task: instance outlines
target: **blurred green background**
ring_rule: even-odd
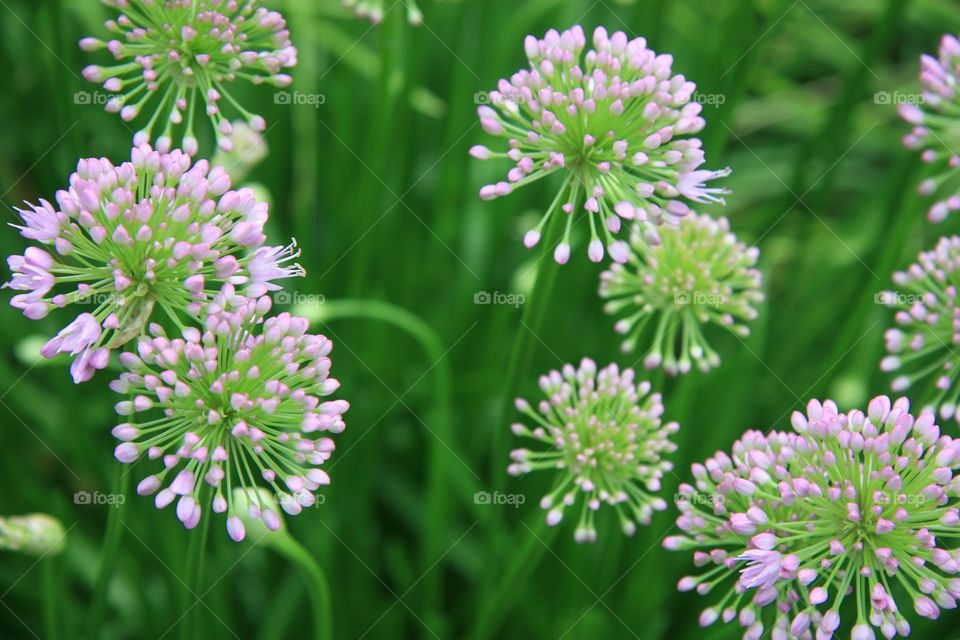
[[[288,521],[292,532],[324,566],[331,583],[337,638],[468,637],[483,616],[494,638],[739,638],[736,625],[698,629],[695,614],[713,600],[674,591],[677,579],[691,569],[691,556],[662,551],[659,541],[674,529],[672,509],[626,540],[611,513],[600,518],[598,543],[581,547],[572,542],[573,521],[545,534],[537,502],[551,479],[535,475],[502,487],[492,473],[508,461],[489,459],[493,441],[508,443],[513,411],[502,416],[504,375],[514,341],[526,331],[522,307],[474,304],[478,292],[530,293],[537,253],[524,250],[521,240],[554,188],[542,183],[495,202],[480,202],[478,187],[501,177],[507,166],[468,158],[470,145],[489,142],[475,121],[475,96],[524,65],[522,37],[578,23],[645,37],[706,95],[704,140],[710,169],[731,166],[729,206],[709,213],[728,216],[741,239],[759,246],[768,296],[750,338],[716,337],[723,365],[706,376],[695,372],[679,380],[649,374],[664,393],[667,418],[681,422],[676,469],[663,490],[668,500],[691,464],[732,443],[745,429],[787,428],[788,414],[812,397],[832,397],[846,410],[888,389],[877,367],[890,312],[874,301],[894,271],[957,224],[934,226],[924,220],[928,202],[914,193],[924,169],[899,142],[907,128],[895,114],[896,96],[917,93],[918,55],[935,50],[942,32],[960,30],[960,5],[949,0],[682,0],[421,0],[425,25],[409,27],[401,4],[391,4],[379,27],[355,18],[335,0],[275,0],[266,4],[285,13],[300,55],[292,90],[323,97],[323,104],[276,104],[270,88],[241,86],[242,103],[267,117],[269,157],[248,176],[271,193],[271,241],[299,240],[308,277],[289,286],[293,303],[324,299],[316,329],[335,340],[333,371],[352,406],[330,470],[333,480],[323,505]],[[111,370],[80,386],[72,385],[64,362],[37,362],[37,347],[70,319],[63,313],[33,323],[5,304],[0,310],[0,513],[50,512],[69,529],[67,551],[52,562],[4,553],[0,566],[0,638],[45,637],[41,581],[51,571],[62,638],[84,636],[110,506],[74,504],[75,491],[110,493],[114,472]],[[0,195],[9,223],[22,200],[52,199],[82,157],[128,158],[131,131],[100,106],[79,70],[103,58],[77,50],[79,37],[100,34],[109,11],[94,0],[0,0]],[[215,519],[194,618],[195,638],[289,638],[307,635],[312,624],[308,594],[296,570],[270,550],[231,542]],[[149,500],[133,496],[125,503],[121,543],[107,552],[119,567],[109,590],[102,639],[176,637],[181,634],[180,581],[190,532]],[[595,292],[601,267],[585,261],[583,237],[557,281],[515,393],[535,398],[537,374],[585,356],[637,367],[642,354],[624,356]],[[386,321],[330,316],[341,299],[384,301],[410,312],[387,311]],[[520,508],[476,504],[475,493],[499,488],[527,498]],[[958,617],[950,613],[935,624],[915,622],[915,638],[949,637]],[[3,254],[21,253],[25,243],[12,228],[0,236]],[[426,490],[431,473],[446,495],[431,501]],[[501,585],[500,607],[490,602]]]

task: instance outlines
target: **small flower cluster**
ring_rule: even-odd
[[[79,46],[87,52],[106,48],[117,62],[111,66],[90,65],[82,71],[86,79],[103,85],[104,89],[115,95],[106,102],[106,111],[119,113],[124,122],[133,120],[149,106],[152,114],[147,123],[135,136],[135,144],[149,141],[156,126],[162,129],[155,146],[163,152],[180,145],[174,138],[174,129],[185,123],[181,147],[190,155],[197,154],[198,144],[194,129],[195,112],[200,104],[214,125],[219,146],[228,151],[232,146],[232,125],[222,111],[224,100],[257,131],[263,131],[267,125],[261,116],[247,112],[226,87],[239,78],[258,84],[268,83],[278,87],[289,86],[292,78],[281,70],[296,65],[298,53],[291,43],[284,17],[259,5],[259,0],[101,0],[122,13],[104,24],[115,37],[107,41],[91,37],[82,39]]]
[[[761,290],[762,274],[756,268],[758,249],[741,244],[730,231],[727,219],[693,214],[682,219],[677,227],[663,230],[661,244],[648,246],[640,236],[639,228],[633,230],[628,265],[613,264],[601,276],[599,295],[608,300],[604,310],[613,315],[627,315],[616,323],[616,332],[627,336],[622,345],[623,352],[632,352],[645,329],[654,326],[652,346],[644,364],[649,368],[663,367],[670,374],[687,373],[694,362],[702,372],[718,365],[720,360],[703,335],[700,325],[716,324],[744,337],[750,333],[746,323],[757,316],[753,305],[765,299]]]
[[[224,283],[246,286],[247,294],[255,296],[280,289],[274,280],[304,275],[300,265],[286,263],[300,255],[294,243],[287,247],[264,247],[263,227],[268,217],[267,204],[256,200],[251,189],[231,190],[231,178],[221,166],[211,169],[205,159],[192,164],[189,156],[178,149],[163,154],[142,143],[131,151],[131,161],[115,166],[105,158],[80,159],[67,189],[56,192],[56,207],[44,200],[19,212],[22,219],[21,235],[53,251],[33,247],[7,260],[14,277],[4,286],[23,293],[13,296],[11,304],[33,320],[43,318],[54,308],[86,304],[90,310],[81,314],[42,349],[47,358],[66,351],[76,358],[71,369],[75,382],[85,381],[107,364],[110,351],[140,334],[156,308],[177,322],[198,312],[202,303]]]
[[[384,7],[384,0],[343,0],[344,6],[355,11],[356,15],[361,18],[365,18],[376,24],[380,23],[384,18],[386,11]],[[408,22],[413,25],[418,26],[422,24],[423,20],[423,15],[415,0],[403,0],[406,9]]]
[[[850,631],[854,640],[873,640],[877,628],[885,638],[910,634],[910,625],[893,597],[901,589],[908,594],[918,615],[936,620],[942,608],[954,608],[960,595],[960,556],[942,543],[960,536],[960,518],[956,499],[960,490],[960,442],[942,434],[928,411],[915,418],[905,397],[893,403],[883,395],[870,401],[867,413],[857,410],[842,415],[833,401],[808,403],[806,414],[795,412],[792,418],[793,432],[748,432],[733,445],[732,454],[718,453],[704,464],[693,465],[694,486],[682,484],[676,503],[681,512],[676,524],[686,535],[668,537],[663,545],[670,550],[695,549],[694,562],[702,573],[680,579],[680,591],[695,590],[703,596],[719,589],[718,601],[701,613],[700,621],[705,627],[720,618],[726,623],[738,618],[747,640],[764,637],[765,611],[773,609],[773,638],[831,638],[841,626],[840,607],[848,596],[855,600],[856,620]]]
[[[897,326],[886,331],[885,339],[888,355],[880,362],[883,371],[898,372],[892,383],[892,390],[899,393],[914,388],[926,407],[938,409],[943,419],[958,418],[957,405],[960,400],[960,386],[956,383],[960,370],[957,360],[957,351],[960,347],[960,310],[957,299],[957,293],[960,286],[960,237],[942,237],[934,249],[920,254],[917,262],[905,271],[894,273],[894,282],[901,290],[882,294],[887,303],[897,309],[893,319]]]
[[[0,516],[0,549],[14,551],[41,558],[59,553],[65,548],[66,534],[60,521],[47,514],[39,513],[20,516]]]
[[[350,407],[345,400],[321,400],[339,389],[339,382],[330,377],[332,343],[325,336],[308,334],[309,321],[286,313],[264,319],[271,306],[270,297],[252,298],[237,295],[229,284],[207,305],[203,329],[185,328],[180,338],[171,338],[155,323],[137,345],[137,353],[123,353],[120,361],[127,370],[110,388],[131,398],[117,403],[116,412],[124,417],[150,412],[162,414],[150,420],[116,425],[112,434],[121,441],[114,453],[122,463],[133,463],[143,455],[162,463],[162,470],[143,479],[136,490],[141,496],[156,493],[156,506],[161,509],[176,501],[176,514],[188,529],[197,525],[206,506],[200,493],[204,484],[212,488],[211,509],[216,513],[227,513],[227,532],[237,542],[246,536],[242,519],[229,502],[235,487],[255,487],[259,476],[274,490],[282,509],[292,516],[315,503],[315,490],[331,481],[321,466],[334,451],[334,442],[323,433],[340,433],[345,426],[341,415]],[[269,530],[279,529],[280,517],[269,505],[252,504],[247,516],[261,519]]]
[[[540,378],[539,384],[546,398],[539,403],[536,411],[523,398],[516,401],[517,409],[531,419],[533,427],[516,422],[512,428],[515,435],[538,441],[549,448],[539,450],[517,449],[512,452],[509,474],[517,476],[540,470],[558,470],[560,475],[552,491],[541,500],[540,506],[547,511],[547,523],[552,526],[560,522],[566,509],[580,500],[580,518],[574,536],[577,542],[592,542],[596,540],[595,514],[604,502],[615,507],[623,532],[633,535],[637,524],[649,524],[653,512],[666,509],[666,502],[653,494],[659,490],[663,473],[672,469],[672,464],[661,458],[677,449],[668,437],[680,428],[674,421],[663,425],[661,420],[664,410],[659,393],[650,394],[650,382],[635,382],[633,369],[620,370],[615,363],[599,371],[594,361],[584,358],[577,369],[569,364]]]
[[[957,126],[960,122],[960,101],[957,94],[957,86],[960,75],[960,40],[949,33],[942,37],[937,59],[927,54],[921,55],[921,66],[920,79],[923,86],[922,101],[918,104],[904,104],[899,107],[900,116],[913,126],[912,132],[903,137],[905,146],[911,149],[922,149],[922,160],[936,168],[939,174],[922,181],[919,190],[921,194],[937,196],[938,200],[929,210],[929,219],[934,222],[942,222],[950,213],[960,209],[960,158],[954,150]]]
[[[696,85],[671,71],[672,56],[653,53],[642,38],[630,40],[621,31],[610,36],[602,26],[594,30],[593,48],[584,53],[586,39],[581,26],[563,32],[549,31],[542,40],[528,35],[524,46],[531,67],[499,82],[497,90],[489,93],[489,103],[478,107],[481,126],[489,134],[506,139],[508,149],[499,153],[478,145],[470,150],[475,158],[508,158],[515,164],[504,181],[482,187],[480,194],[485,200],[500,197],[558,171],[565,175],[560,191],[537,225],[523,239],[528,248],[538,244],[547,221],[561,212],[567,215],[563,240],[553,254],[559,264],[569,259],[571,231],[575,209],[582,206],[590,223],[589,258],[597,263],[603,259],[605,247],[616,262],[628,261],[628,244],[615,238],[625,220],[643,225],[645,240],[655,244],[659,239],[653,226],[675,221],[689,211],[684,199],[696,202],[722,202],[723,189],[705,186],[706,182],[729,174],[729,169],[714,171],[699,169],[705,160],[700,139],[689,137],[703,129],[702,105],[692,100]]]

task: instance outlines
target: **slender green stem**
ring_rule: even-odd
[[[59,559],[56,555],[52,554],[42,560],[43,615],[44,619],[45,637],[49,640],[56,640],[60,637],[58,621],[58,613],[63,604],[60,591],[60,580]]]
[[[500,623],[509,611],[505,606],[510,596],[515,596],[520,593],[525,583],[534,572],[556,536],[558,527],[547,527],[545,519],[540,518],[537,525],[532,528],[522,525],[527,534],[523,546],[512,555],[510,563],[499,578],[494,581],[495,589],[483,596],[470,640],[483,640],[492,636]],[[521,601],[515,597],[514,602]],[[523,536],[523,530],[518,533]]]
[[[315,212],[318,208],[318,191],[315,187],[315,177],[321,172],[320,147],[316,144],[321,128],[318,124],[319,112],[305,108],[290,109],[290,125],[294,135],[290,151],[294,159],[292,166],[293,177],[290,193],[290,202],[293,214],[291,223],[296,236],[302,239],[313,237],[317,233]],[[321,92],[318,79],[322,77],[321,48],[318,35],[313,26],[318,22],[311,17],[313,3],[289,2],[287,10],[290,24],[296,25],[294,34],[298,41],[298,73],[294,74],[295,82],[293,89],[309,94],[317,94]],[[304,255],[308,270],[317,263],[308,262],[313,258]]]
[[[544,316],[560,268],[552,257],[555,247],[560,241],[567,216],[555,211],[547,225],[547,231],[541,254],[535,266],[536,274],[533,288],[525,305],[520,324],[517,328],[502,388],[502,403],[500,413],[493,426],[491,460],[491,470],[494,487],[500,490],[506,479],[508,436],[506,425],[519,377],[525,374],[533,355],[534,348],[539,339],[537,335],[542,325]]]
[[[204,565],[212,513],[208,512],[201,517],[199,531],[190,532],[190,541],[188,545],[184,574],[181,604],[181,610],[185,612],[179,626],[181,640],[191,640],[197,637],[204,637],[196,635],[195,628],[199,623],[200,608],[195,600],[199,601],[202,597]],[[199,501],[204,504],[205,487],[202,486],[198,496]]]
[[[408,89],[404,63],[407,53],[403,46],[406,30],[403,4],[393,3],[384,16],[379,29],[379,71],[374,96],[379,112],[392,114],[390,118],[372,117],[367,126],[364,157],[372,159],[373,188],[359,189],[358,207],[366,227],[380,224],[380,217],[398,205],[402,211],[404,205],[400,204],[406,189],[399,184],[406,164],[397,151],[406,147],[405,140],[411,127],[405,125],[408,112],[401,99]],[[364,292],[370,286],[369,270],[384,269],[383,254],[391,234],[383,229],[376,236],[358,245],[352,271],[353,291]],[[385,205],[382,186],[389,195],[389,202]],[[383,220],[388,232],[391,220]],[[351,111],[350,118],[356,117]]]
[[[291,536],[287,534],[281,534],[272,539],[270,544],[275,550],[297,566],[307,583],[307,588],[315,618],[315,640],[330,640],[333,636],[333,623],[331,599],[328,582],[320,564],[306,549]]]
[[[425,522],[432,523],[442,522],[446,519],[449,494],[447,475],[451,470],[446,457],[452,450],[452,399],[453,373],[441,340],[435,331],[418,316],[393,304],[375,300],[344,299],[295,310],[313,321],[327,322],[338,319],[361,318],[383,322],[399,328],[419,343],[432,363],[428,373],[433,371],[434,391],[434,407],[429,436],[427,491]],[[425,611],[433,612],[438,610],[441,590],[441,571],[427,571],[442,553],[443,527],[427,525],[423,531],[420,561],[422,569],[427,572],[423,579]]]
[[[533,287],[525,306],[520,325],[517,329],[502,389],[501,407],[491,435],[491,476],[493,489],[500,492],[506,484],[507,451],[509,447],[508,418],[519,377],[526,373],[531,361],[548,302],[555,284],[559,266],[551,255],[561,239],[566,222],[567,216],[555,213],[547,225],[546,239],[535,267],[537,271]],[[491,533],[491,546],[495,555],[506,553],[505,545],[510,538],[506,536],[506,526],[502,511],[494,508],[490,512],[489,529]],[[494,576],[489,575],[483,590],[489,591],[495,588]]]
[[[114,464],[114,477],[111,485],[114,496],[124,496],[123,500],[115,500],[116,504],[108,511],[106,529],[101,553],[100,564],[96,579],[93,599],[89,617],[88,637],[92,640],[97,640],[102,637],[102,623],[105,609],[107,592],[118,563],[120,543],[123,532],[123,516],[126,509],[126,501],[129,485],[129,470],[125,465]]]

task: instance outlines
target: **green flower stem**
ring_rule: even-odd
[[[42,568],[43,616],[44,620],[45,638],[49,640],[56,640],[60,637],[58,619],[58,613],[63,606],[60,581],[61,575],[59,564],[59,559],[56,554],[51,554],[41,560]]]
[[[295,235],[301,238],[312,238],[317,232],[315,225],[316,219],[313,214],[319,207],[314,177],[321,173],[320,148],[315,142],[320,136],[317,113],[310,109],[292,108],[290,112],[290,122],[294,137],[291,144],[293,178],[290,195],[292,209],[294,213],[292,222]],[[287,2],[289,22],[299,27],[295,32],[298,42],[298,67],[293,88],[306,94],[320,94],[318,78],[322,78],[322,55],[318,32],[313,28],[317,21],[312,18],[312,3],[302,2]],[[308,270],[312,267],[307,263]]]
[[[333,618],[329,585],[321,566],[317,560],[299,543],[291,535],[284,533],[268,534],[269,546],[285,557],[298,568],[307,584],[307,588],[315,618],[315,640],[331,640],[333,636]]]
[[[561,266],[553,258],[552,252],[563,237],[567,216],[554,212],[548,224],[540,255],[535,266],[536,272],[534,284],[524,309],[520,324],[517,328],[502,389],[502,399],[500,411],[494,423],[491,438],[491,476],[493,488],[498,491],[505,487],[510,433],[507,426],[518,379],[529,367],[538,338],[536,334],[542,325],[545,311]],[[501,510],[493,509],[489,517],[488,525],[493,534],[491,538],[491,547],[495,556],[507,553],[505,523]],[[497,580],[493,574],[488,575],[482,588],[485,593],[495,593],[491,606],[495,611],[503,597],[500,593],[512,576],[509,570],[504,580]],[[481,615],[474,638],[482,638],[495,624],[490,615]],[[513,571],[519,572],[521,567],[514,568],[518,560],[533,552],[532,545],[535,539],[528,541],[523,552],[514,557],[514,564],[510,566]]]
[[[199,600],[202,596],[203,573],[206,550],[209,536],[210,521],[214,515],[208,511],[200,519],[199,531],[187,533],[190,537],[186,557],[186,563],[183,574],[183,585],[180,610],[184,612],[183,617],[179,625],[179,635],[182,640],[192,640],[197,637],[203,637],[195,634],[195,628],[198,624],[199,611],[200,605],[193,600]],[[202,485],[197,499],[202,505],[209,502],[206,489]]]
[[[397,207],[402,210],[405,205],[401,203],[407,189],[401,182],[405,164],[402,156],[397,156],[396,151],[407,147],[406,138],[411,127],[400,124],[408,122],[408,111],[400,98],[408,91],[405,61],[407,53],[403,44],[407,29],[403,7],[395,2],[385,14],[379,28],[379,41],[378,74],[373,99],[380,113],[390,113],[390,118],[372,117],[368,123],[363,157],[372,159],[372,188],[359,189],[358,208],[362,216],[359,220],[367,228],[380,223],[380,217]],[[359,244],[356,251],[357,259],[351,267],[353,291],[363,291],[368,287],[370,270],[384,269],[383,253],[387,246],[378,238],[371,238]],[[384,221],[385,228],[380,231],[389,231],[390,221]],[[387,192],[389,201],[384,201],[383,190]],[[347,116],[351,121],[356,115],[352,112]]]
[[[106,530],[101,551],[100,565],[95,582],[94,595],[89,616],[88,637],[92,640],[99,640],[102,636],[102,625],[105,608],[107,592],[119,560],[120,543],[123,532],[123,516],[126,509],[126,499],[129,487],[129,471],[125,465],[115,464],[113,481],[111,485],[113,494],[125,496],[123,501],[117,500],[115,505],[108,511]]]
[[[493,592],[489,592],[483,597],[470,640],[482,640],[492,637],[501,621],[510,612],[506,605],[512,596],[514,602],[520,602],[518,595],[539,564],[555,538],[559,527],[548,527],[544,518],[540,517],[533,529],[524,524],[522,528],[527,534],[524,544],[512,556],[510,562],[500,577],[492,582],[497,586]],[[519,530],[518,535],[522,537],[524,532]]]
[[[430,361],[434,384],[434,406],[432,422],[433,432],[429,438],[426,510],[423,521],[431,523],[444,522],[448,516],[449,491],[446,476],[449,470],[445,456],[452,444],[452,400],[453,374],[440,338],[434,330],[420,318],[407,310],[386,302],[373,300],[344,299],[295,309],[296,313],[314,321],[326,323],[334,320],[359,318],[383,322],[392,325],[408,334],[422,346]],[[438,526],[426,526],[423,531],[420,561],[422,570],[426,572],[423,583],[425,611],[436,612],[440,599],[440,571],[428,571],[442,553],[443,529]]]
[[[524,308],[520,324],[517,328],[506,373],[503,379],[501,411],[493,426],[491,460],[491,472],[494,488],[501,489],[506,480],[507,454],[509,440],[508,417],[513,405],[513,398],[519,376],[526,374],[533,356],[534,348],[539,340],[536,334],[542,326],[545,312],[561,266],[553,258],[554,249],[561,240],[567,216],[555,210],[548,223],[541,253],[535,266],[536,272],[534,284]]]

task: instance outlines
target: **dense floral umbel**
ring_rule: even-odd
[[[881,293],[882,300],[897,310],[894,316],[896,327],[886,330],[885,339],[888,354],[881,362],[881,369],[897,374],[892,383],[893,390],[898,393],[911,388],[915,398],[928,407],[938,409],[943,418],[957,417],[957,405],[960,398],[960,386],[956,383],[960,370],[957,353],[960,348],[960,309],[957,298],[960,281],[960,236],[942,237],[934,249],[920,254],[917,262],[905,271],[894,273],[894,282],[899,290]]]
[[[702,464],[693,465],[694,486],[681,485],[676,503],[681,512],[676,524],[686,535],[668,537],[663,544],[669,549],[695,549],[694,562],[702,573],[680,579],[679,589],[718,594],[699,619],[705,627],[721,617],[726,623],[736,619],[745,628],[744,639],[832,637],[835,632],[859,640],[873,640],[875,627],[886,639],[911,632],[905,614],[910,604],[919,616],[936,619],[942,608],[954,608],[960,593],[960,579],[956,579],[960,557],[951,547],[960,533],[957,499],[960,482],[955,474],[960,464],[960,442],[941,434],[932,412],[911,416],[908,400],[880,396],[870,401],[866,416],[860,409],[841,415],[833,402],[810,401],[806,413],[793,413],[793,432],[747,432],[733,447],[731,455],[720,452]],[[847,596],[855,600],[847,607],[841,622],[841,608]],[[772,635],[766,636],[764,627],[772,623]]]
[[[343,0],[344,6],[353,9],[359,17],[370,19],[373,23],[380,23],[383,19],[386,12],[384,0]],[[406,8],[407,18],[410,24],[417,25],[422,24],[423,19],[423,15],[415,0],[403,0],[403,4]],[[397,5],[392,3],[391,8]]]
[[[115,166],[105,158],[81,159],[67,189],[56,192],[56,207],[44,200],[21,212],[21,235],[52,250],[30,247],[24,254],[7,258],[13,277],[5,286],[23,292],[12,297],[12,305],[32,319],[44,318],[52,308],[82,304],[85,311],[44,346],[42,354],[49,358],[66,351],[76,358],[71,369],[75,382],[85,381],[108,362],[109,350],[138,336],[157,307],[176,321],[198,311],[201,303],[225,282],[245,286],[248,294],[256,296],[281,288],[272,281],[304,274],[300,265],[286,263],[300,254],[295,247],[263,247],[268,204],[256,201],[251,189],[230,190],[230,177],[222,167],[210,169],[206,159],[191,165],[190,157],[177,149],[164,155],[143,144],[131,150],[131,161]]]
[[[671,71],[672,56],[653,53],[642,38],[630,40],[621,31],[609,36],[603,27],[594,30],[593,48],[583,53],[587,41],[580,26],[560,34],[551,29],[541,41],[528,35],[524,45],[531,69],[519,71],[508,80],[500,80],[496,91],[489,92],[489,104],[478,107],[480,122],[486,133],[506,139],[508,149],[497,153],[483,146],[472,147],[471,154],[479,159],[508,158],[515,164],[504,181],[482,187],[480,194],[485,199],[497,198],[558,171],[564,175],[561,189],[537,225],[524,236],[527,248],[537,244],[548,220],[554,215],[566,215],[563,241],[555,248],[554,259],[563,264],[569,259],[571,227],[582,206],[590,223],[589,258],[598,262],[603,259],[605,245],[615,261],[626,262],[628,250],[625,241],[615,239],[624,219],[644,225],[644,237],[653,244],[658,240],[653,225],[674,221],[689,210],[682,198],[697,202],[722,202],[723,189],[704,187],[706,182],[730,172],[701,170],[704,158],[700,139],[688,137],[704,128],[700,104],[691,101],[696,85]]]
[[[922,159],[936,169],[938,175],[924,180],[919,187],[920,194],[936,196],[938,200],[929,210],[929,219],[935,222],[943,221],[951,212],[960,209],[960,159],[955,150],[958,144],[957,130],[960,125],[960,99],[957,94],[957,85],[960,74],[960,40],[948,34],[943,36],[939,49],[938,59],[926,54],[921,56],[921,66],[920,79],[923,86],[922,100],[917,104],[904,104],[899,107],[900,115],[914,127],[904,138],[904,144],[910,149],[922,149]]]
[[[740,243],[730,231],[727,219],[693,214],[682,219],[677,228],[663,228],[660,244],[651,246],[644,241],[637,227],[631,232],[631,248],[627,265],[613,264],[601,276],[599,294],[609,300],[604,307],[608,313],[625,316],[615,326],[617,332],[627,336],[622,345],[623,352],[634,351],[642,337],[652,335],[652,342],[644,364],[650,369],[663,365],[670,374],[688,372],[695,363],[703,372],[719,364],[720,358],[705,339],[700,325],[717,324],[743,337],[750,333],[746,322],[757,316],[753,305],[763,300],[760,272],[755,267],[759,250]]]
[[[177,501],[176,514],[188,529],[196,526],[208,505],[217,513],[227,512],[227,533],[238,542],[246,531],[230,500],[235,487],[254,488],[262,481],[273,490],[283,510],[292,516],[315,503],[315,491],[330,480],[320,467],[334,451],[334,441],[325,435],[343,431],[342,414],[350,407],[345,400],[321,400],[336,391],[340,384],[330,376],[332,343],[325,336],[308,334],[308,320],[285,313],[265,319],[271,305],[270,297],[248,298],[236,295],[228,284],[208,306],[203,329],[184,328],[181,338],[168,338],[160,327],[151,325],[151,335],[139,339],[137,353],[123,353],[121,363],[128,369],[110,387],[129,398],[115,405],[118,415],[162,415],[119,425],[112,432],[122,442],[114,452],[119,461],[130,464],[145,455],[163,468],[138,484],[139,495],[157,493],[155,501],[159,509]],[[267,504],[251,507],[250,517],[259,517],[273,531],[281,526],[277,511]]]
[[[202,108],[214,125],[219,146],[230,150],[232,127],[222,108],[227,104],[256,130],[263,131],[266,126],[263,117],[246,111],[226,87],[237,79],[283,87],[290,85],[291,77],[280,71],[296,65],[297,52],[291,43],[285,21],[280,14],[260,6],[258,0],[101,0],[122,13],[104,24],[114,37],[106,41],[90,37],[80,41],[80,47],[88,52],[106,48],[117,62],[111,66],[90,65],[82,73],[87,80],[102,84],[105,90],[114,94],[106,103],[106,111],[118,112],[123,120],[132,121],[142,113],[151,113],[147,123],[135,136],[136,143],[149,141],[155,131],[160,131],[156,146],[163,151],[179,145],[175,137],[182,131],[182,148],[193,156],[198,150],[193,117]]]
[[[516,399],[517,409],[528,416],[534,424],[530,427],[518,422],[511,427],[515,435],[536,440],[544,446],[540,450],[516,449],[511,454],[510,474],[517,476],[540,470],[556,470],[558,477],[553,489],[540,502],[550,526],[558,525],[567,509],[580,502],[580,516],[574,535],[577,542],[592,542],[596,539],[595,514],[604,503],[614,506],[624,533],[632,536],[638,524],[649,524],[653,512],[667,508],[664,500],[652,494],[660,490],[662,474],[672,469],[672,464],[661,457],[677,450],[668,437],[679,429],[677,422],[661,423],[664,410],[659,393],[650,394],[651,384],[645,381],[636,383],[633,369],[620,370],[614,363],[598,371],[595,362],[585,357],[577,368],[569,364],[540,378],[539,386],[547,398],[539,402],[536,412],[524,399]]]

